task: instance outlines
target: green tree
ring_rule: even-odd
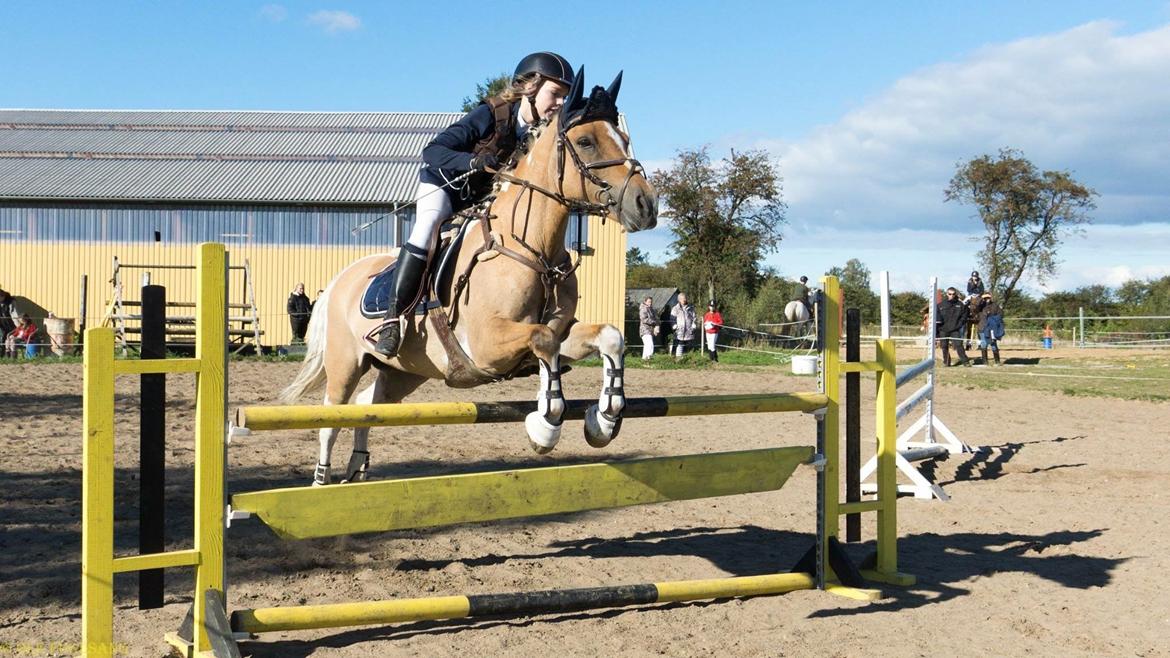
[[[782,237],[780,228],[785,221],[781,176],[765,151],[732,152],[718,164],[712,164],[707,147],[677,152],[671,169],[653,173],[652,180],[665,207],[662,215],[670,218],[677,264],[685,273],[684,279],[701,284],[712,299],[730,291],[745,289],[753,294],[763,278],[760,262],[765,254],[775,251]]]
[[[487,78],[482,84],[477,84],[474,95],[464,97],[462,103],[461,111],[466,112],[470,112],[484,100],[503,92],[511,84],[512,76],[507,73],[502,73],[496,76]]]
[[[678,285],[675,275],[670,272],[666,266],[645,263],[627,267],[626,288],[639,288],[670,287]]]
[[[871,275],[869,269],[858,258],[848,259],[844,267],[833,267],[825,274],[837,277],[843,294],[845,308],[856,308],[860,310],[862,322],[878,322],[880,318],[880,300],[877,294],[872,291],[870,281]]]
[[[945,192],[945,200],[975,205],[986,231],[986,240],[979,257],[989,289],[997,294],[1005,306],[1009,304],[1018,283],[1025,274],[1032,274],[1041,284],[1056,272],[1058,249],[1064,237],[1081,230],[1081,226],[1090,222],[1089,211],[1094,209],[1096,192],[1073,179],[1067,171],[1040,171],[1016,149],[1000,149],[998,156],[983,155],[956,166],[956,171]]]
[[[1170,315],[1170,275],[1157,279],[1139,280],[1135,279],[1127,281],[1120,286],[1116,293],[1116,298],[1125,314],[1136,315]]]
[[[638,247],[632,247],[627,250],[626,261],[627,268],[631,268],[637,266],[650,264],[649,263],[648,255]]]
[[[927,296],[916,292],[905,291],[891,294],[890,301],[891,324],[911,327],[920,326],[923,321],[924,310],[929,311]]]

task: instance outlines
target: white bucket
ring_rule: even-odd
[[[802,375],[814,375],[817,371],[818,356],[812,355],[793,355],[791,363],[791,370],[793,374]]]

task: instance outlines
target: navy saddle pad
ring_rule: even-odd
[[[427,310],[448,304],[454,265],[457,260],[458,254],[468,228],[479,220],[471,220],[463,223],[454,237],[440,246],[440,252],[429,268],[424,286],[425,294],[415,310],[415,315],[424,315]],[[387,311],[393,272],[397,264],[396,260],[388,267],[371,278],[361,299],[361,313],[367,318],[382,319]],[[439,300],[432,299],[431,290],[439,291]]]

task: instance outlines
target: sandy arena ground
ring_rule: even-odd
[[[952,457],[934,470],[954,500],[948,503],[903,499],[900,504],[900,567],[919,578],[910,589],[886,588],[884,600],[868,606],[816,591],[719,603],[675,604],[517,619],[416,623],[393,626],[273,634],[240,645],[245,655],[260,657],[337,656],[884,656],[1170,656],[1170,531],[1164,518],[1170,474],[1166,405],[1010,390],[984,391],[947,386],[945,371],[935,406],[946,423],[966,442],[1000,449],[990,456]],[[228,533],[229,598],[235,608],[591,586],[786,571],[812,541],[814,471],[803,466],[781,492],[450,528],[283,543],[257,521],[233,526]],[[80,365],[0,365],[0,412],[4,459],[0,531],[0,656],[74,655],[80,635]],[[371,441],[374,478],[809,443],[813,440],[813,419],[799,414],[759,416],[628,420],[620,439],[603,452],[586,446],[578,423],[569,423],[560,447],[549,458],[532,455],[519,425],[375,430]],[[230,450],[230,487],[237,491],[308,484],[317,450],[314,431],[260,434]],[[770,371],[628,371],[631,395],[677,395],[812,390],[814,379]],[[128,656],[165,656],[162,633],[176,627],[190,603],[190,576],[182,569],[169,571],[167,605],[161,610],[137,611],[135,577],[119,577],[116,635]],[[168,457],[168,531],[172,548],[190,547],[192,377],[171,377]],[[119,379],[118,546],[123,555],[136,547],[137,380]],[[272,404],[299,364],[241,363],[231,365],[232,405]],[[535,383],[521,380],[467,392],[427,385],[413,399],[464,400],[529,399]],[[580,369],[565,377],[569,398],[594,396],[601,374],[595,369]],[[872,433],[872,402],[863,405],[863,437]],[[344,433],[333,462],[345,464],[350,434]]]

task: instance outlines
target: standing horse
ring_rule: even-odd
[[[338,274],[320,297],[310,323],[306,355],[299,376],[281,393],[282,400],[293,401],[309,390],[325,384],[324,404],[400,402],[428,379],[443,379],[450,386],[463,388],[539,371],[538,409],[527,416],[525,425],[532,448],[542,454],[552,450],[559,440],[565,403],[560,382],[561,364],[600,353],[604,363],[599,401],[586,412],[585,433],[589,445],[602,448],[617,436],[624,407],[624,341],[622,331],[610,324],[584,324],[575,319],[579,283],[564,241],[571,212],[583,212],[612,218],[631,232],[655,227],[658,199],[640,164],[630,156],[628,138],[618,129],[616,101],[622,74],[607,89],[597,86],[583,99],[583,70],[578,73],[560,112],[547,124],[532,127],[525,147],[513,158],[514,168],[499,172],[491,206],[468,226],[453,272],[460,273],[445,290],[435,290],[446,305],[406,319],[399,355],[389,359],[375,353],[373,337],[382,321],[363,317],[358,306],[369,279],[389,266],[395,257],[383,253],[362,258]],[[342,481],[365,480],[368,467],[368,428],[355,429],[354,449]],[[314,484],[330,483],[330,455],[339,429],[322,429]],[[379,371],[375,382],[355,397],[359,380],[373,366]]]
[[[802,301],[794,300],[787,303],[784,310],[785,320],[791,328],[792,343],[798,345],[807,338],[813,326],[812,320],[808,308]]]

